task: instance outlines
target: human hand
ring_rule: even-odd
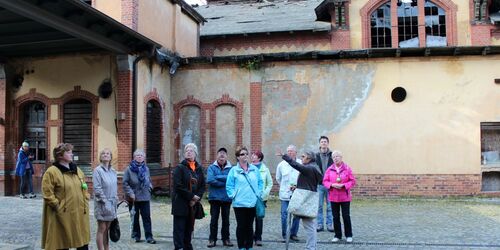
[[[281,150],[282,149],[276,148],[276,154],[274,155],[281,157],[283,156],[283,154]]]
[[[200,197],[196,195],[194,195],[192,199],[192,200],[196,202],[200,200]]]
[[[195,205],[196,201],[192,200],[189,202],[189,206],[192,207]]]

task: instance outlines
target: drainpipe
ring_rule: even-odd
[[[133,63],[133,83],[132,104],[132,145],[131,150],[132,150],[131,154],[132,156],[135,150],[136,150],[137,142],[137,91],[138,87],[137,66],[138,62],[148,57],[143,55],[136,58]]]

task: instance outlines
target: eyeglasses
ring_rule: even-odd
[[[239,156],[244,156],[248,155],[248,153],[240,153]]]

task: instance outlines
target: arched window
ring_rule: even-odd
[[[375,9],[370,14],[370,47],[375,48],[400,47],[404,48],[409,47],[420,47],[424,46],[428,47],[447,46],[448,42],[447,38],[446,15],[445,10],[429,0],[399,0],[393,3],[390,1],[385,2]],[[419,37],[424,34],[426,37]]]
[[[44,162],[46,159],[46,129],[45,125],[46,119],[46,106],[41,102],[37,101],[33,101],[28,103],[23,106],[22,111],[21,119],[22,129],[22,133],[21,140],[26,141],[30,144],[30,151],[34,156],[34,162]]]
[[[147,163],[161,163],[162,146],[162,113],[160,104],[156,100],[152,100],[147,103],[147,107],[146,138],[146,158]]]
[[[92,159],[92,104],[90,101],[83,99],[75,99],[64,104],[63,109],[63,142],[72,144],[74,147],[73,152],[75,161],[79,166],[83,166],[86,169],[91,167]]]

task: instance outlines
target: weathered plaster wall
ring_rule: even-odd
[[[179,53],[181,56],[188,57],[199,56],[199,25],[193,19],[182,12],[180,6],[176,5],[175,12],[176,12],[175,17],[176,18],[175,23],[175,51]]]
[[[206,66],[180,70],[173,80],[172,101],[175,103],[190,94],[204,102],[210,102],[227,92],[231,97],[243,102],[244,112],[243,144],[249,145],[250,123],[250,112],[249,83],[261,81],[263,94],[262,103],[262,148],[266,158],[265,162],[274,170],[279,159],[273,156],[277,146],[284,151],[288,144],[296,144],[300,150],[309,149],[316,150],[318,137],[325,134],[331,138],[331,147],[343,151],[345,161],[352,165],[357,174],[480,174],[480,121],[500,121],[499,85],[492,83],[497,74],[492,70],[500,57],[474,57],[390,59],[320,62],[286,62],[265,64],[260,70],[250,71],[231,65]],[[407,99],[401,103],[391,101],[391,90],[398,86],[404,87],[408,93]]]
[[[163,46],[169,49],[175,49],[174,45],[175,33],[174,31],[176,19],[176,8],[177,6],[170,1],[160,0],[149,0],[147,1],[139,1],[138,31],[139,32],[149,38],[159,43]]]
[[[96,55],[88,54],[86,55],[65,56],[20,60],[12,63],[20,68],[33,69],[35,73],[25,74],[22,87],[12,95],[14,100],[19,97],[28,93],[30,89],[36,88],[36,93],[42,94],[50,98],[59,98],[68,92],[73,91],[75,86],[81,86],[82,90],[90,92],[94,95],[98,96],[98,88],[104,79],[110,78],[114,87],[116,86],[117,78],[114,70],[116,67],[114,63],[114,57],[106,55]],[[114,121],[115,113],[115,97],[113,93],[108,99],[99,98],[99,102],[97,107],[99,122],[97,144],[97,153],[104,148],[111,148],[115,156],[117,152],[116,138],[115,140],[116,130]],[[50,137],[46,138],[50,144],[49,152],[59,142],[57,136],[60,131],[55,127],[50,127]],[[59,116],[59,105],[50,105],[46,107],[50,112],[50,116],[46,118],[53,121],[63,118]]]
[[[172,130],[171,125],[172,110],[170,105],[170,76],[167,68],[163,69],[158,65],[147,60],[141,60],[138,65],[138,88],[137,97],[138,95],[136,121],[137,127],[137,147],[144,149],[145,147],[146,134],[145,130],[146,122],[146,101],[143,99],[149,96],[153,96],[157,98],[162,108],[163,128],[163,144],[165,164],[171,161],[170,153],[172,149],[171,134],[170,134]]]
[[[122,16],[122,3],[121,5],[122,0],[94,0],[93,7],[111,17],[119,22],[121,22]]]

